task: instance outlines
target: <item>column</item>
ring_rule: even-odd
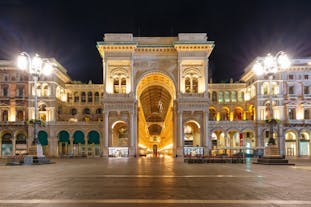
[[[74,150],[73,142],[73,138],[71,138],[69,139],[70,145],[69,154],[74,155],[73,149]]]
[[[209,62],[209,60],[207,57],[206,61],[205,70],[205,94],[208,94],[208,68],[209,64],[208,66]]]
[[[281,156],[285,155],[285,142],[284,129],[282,125],[279,125],[278,140],[279,138],[278,142],[279,150]]]
[[[296,149],[297,151],[296,156],[300,157],[301,156],[300,153],[300,145],[301,135],[299,132],[299,136],[298,134],[296,145],[297,143]]]
[[[2,138],[0,136],[0,157],[2,157]],[[28,150],[28,147],[27,148]]]
[[[134,124],[135,120],[135,112],[133,111],[132,110],[129,114],[129,127],[130,131],[129,148],[129,156],[136,156],[136,143],[135,122]]]
[[[109,120],[109,112],[105,111],[107,112],[104,112],[104,141],[103,145],[105,147],[102,149],[103,153],[103,156],[108,156],[108,152],[109,140],[109,122],[108,124]]]
[[[176,101],[174,101],[172,110],[173,116],[172,115],[173,129],[173,154],[176,158],[177,154],[177,131],[178,133],[177,126],[177,120],[176,105]]]
[[[12,141],[12,155],[15,155],[16,149],[16,138],[13,138]],[[1,147],[2,149],[2,146]]]
[[[178,127],[177,144],[177,155],[179,156],[183,156],[183,144],[184,140],[183,135],[183,116],[182,111],[178,111]]]
[[[203,124],[204,128],[203,143],[203,147],[204,147],[206,152],[204,152],[205,155],[209,155],[211,151],[211,142],[209,134],[208,123],[208,111],[204,111],[203,114]]]
[[[107,84],[106,77],[106,72],[107,74],[106,69],[106,62],[104,57],[102,61],[103,65],[103,81],[104,89],[104,93],[106,93],[106,82]]]
[[[88,155],[88,138],[86,134],[85,140],[85,144],[83,145],[85,145],[85,149],[84,152],[87,157]]]

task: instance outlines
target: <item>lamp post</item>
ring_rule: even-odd
[[[32,144],[34,148],[33,153],[38,157],[44,157],[42,147],[38,138],[38,125],[39,121],[38,114],[38,104],[37,87],[37,83],[41,74],[48,75],[52,72],[52,66],[48,61],[43,59],[37,54],[36,54],[32,57],[27,53],[26,52],[22,52],[18,57],[17,61],[17,65],[19,69],[23,70],[27,70],[30,75],[32,76],[34,83],[34,135],[34,139]]]
[[[276,120],[274,118],[273,109],[272,88],[272,83],[273,75],[276,73],[289,68],[290,66],[290,61],[286,53],[282,51],[280,51],[274,56],[269,53],[263,58],[258,59],[254,65],[253,66],[253,71],[259,76],[263,75],[267,75],[269,79],[269,110],[270,116],[268,122],[270,125],[269,138],[268,145],[276,145],[275,141],[273,137],[274,125],[276,124]]]

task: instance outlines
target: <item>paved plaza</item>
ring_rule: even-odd
[[[107,206],[218,206],[311,206],[311,160],[305,159],[290,160],[296,166],[267,166],[248,163],[244,164],[185,164],[182,159],[164,158],[94,158],[92,159],[55,159],[56,164],[36,166],[5,166],[2,159],[0,167],[0,206]]]

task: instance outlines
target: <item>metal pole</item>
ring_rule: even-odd
[[[35,119],[34,122],[34,138],[33,142],[34,144],[38,144],[39,143],[38,136],[38,131],[37,133],[38,129],[37,123],[38,117],[38,105],[37,98],[38,100],[37,93],[37,86],[38,76],[34,75],[33,74],[34,86],[35,90],[34,91],[34,116],[35,114],[34,119]]]
[[[274,120],[273,109],[272,90],[272,84],[273,74],[268,74],[269,78],[269,98],[270,102],[269,106],[270,116],[270,120],[269,125],[270,123],[269,139],[268,144],[270,144],[275,145],[275,141],[273,137],[274,131],[273,133],[274,127],[273,129],[274,125]]]

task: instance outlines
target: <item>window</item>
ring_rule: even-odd
[[[296,114],[296,110],[294,109],[288,109],[288,118],[291,120],[296,119],[296,116],[295,118]]]
[[[310,117],[311,114],[310,113],[311,109],[304,109],[304,119],[311,119],[311,115]]]
[[[92,92],[88,92],[87,96],[88,94],[88,101],[89,103],[93,102],[93,93]]]
[[[39,111],[46,111],[46,106],[47,105],[43,104],[39,106]]]
[[[309,86],[304,86],[304,94],[309,94],[310,93]]]
[[[96,110],[96,114],[102,114],[102,108],[97,108]]]
[[[115,77],[113,80],[113,89],[114,93],[126,93],[126,78],[124,77]]]
[[[19,86],[17,87],[16,96],[19,97],[23,97],[24,95],[24,87],[23,86]]]
[[[215,109],[209,109],[209,120],[212,121],[216,121],[216,113]]]
[[[90,109],[89,108],[85,108],[84,110],[84,114],[90,114]]]
[[[75,103],[79,102],[79,96],[78,92],[74,92],[74,101]]]
[[[86,102],[86,93],[85,92],[81,92],[81,102],[84,103]]]
[[[288,90],[288,94],[294,94],[294,86],[289,86]]]
[[[218,101],[219,103],[223,103],[224,99],[223,101],[223,92],[219,92],[218,95]]]
[[[304,75],[304,79],[307,80],[309,79],[309,76],[308,75]]]
[[[294,78],[294,75],[290,74],[292,75],[288,75],[288,79],[291,80],[295,79]]]
[[[121,93],[125,94],[126,92],[126,78],[122,78],[121,81]]]
[[[232,91],[231,94],[231,101],[233,102],[237,102],[237,95],[236,91]]]
[[[243,102],[244,100],[244,92],[239,92],[238,95],[238,100],[239,102]]]
[[[198,78],[196,77],[186,77],[185,80],[185,93],[198,93]]]
[[[214,90],[212,93],[212,100],[213,102],[217,102],[217,94]]]
[[[77,113],[77,109],[73,108],[71,110],[71,115],[76,115]]]
[[[192,80],[192,93],[198,93],[198,78],[196,77],[195,76]]]
[[[5,109],[2,113],[2,121],[8,121],[8,111],[6,110]]]
[[[17,121],[23,121],[24,119],[24,115],[23,111],[19,110],[18,109],[16,116]]]
[[[185,91],[186,93],[190,93],[191,91],[191,82],[189,77],[188,76],[185,80]]]
[[[7,97],[9,95],[8,92],[8,86],[3,86],[2,91],[4,97]]]
[[[49,96],[50,95],[49,92],[49,88],[47,84],[46,83],[43,87],[43,96]]]
[[[72,102],[72,95],[73,94],[69,93],[67,95],[68,99],[67,97],[67,102],[70,103]]]
[[[95,92],[95,103],[99,103],[100,102],[99,93],[97,92]]]
[[[225,101],[226,103],[230,102],[230,92],[229,91],[225,91],[224,95],[225,93]]]

